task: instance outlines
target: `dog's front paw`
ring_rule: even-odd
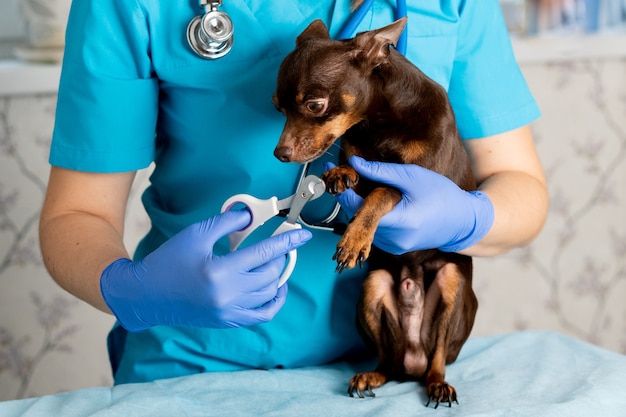
[[[357,264],[361,267],[363,263],[369,256],[373,237],[368,237],[364,231],[362,234],[350,233],[348,229],[337,245],[337,249],[332,259],[337,261],[337,266],[336,271],[340,273],[345,269],[354,268]]]
[[[435,410],[439,405],[441,403],[448,403],[448,406],[451,407],[453,402],[458,404],[456,390],[450,385],[446,381],[442,382],[433,382],[427,385],[427,394],[429,398],[426,406],[428,407],[430,405],[431,401],[435,402]]]
[[[321,178],[326,185],[327,192],[334,194],[338,194],[342,193],[348,189],[354,187],[358,183],[359,177],[355,170],[347,166],[339,166],[331,169],[324,173]]]
[[[376,396],[372,390],[379,387],[387,382],[387,377],[379,371],[370,371],[372,372],[357,373],[350,381],[348,390],[348,394],[353,398],[355,391],[359,398],[364,398],[363,391],[365,391],[372,397]]]

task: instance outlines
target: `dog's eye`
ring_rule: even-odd
[[[314,114],[319,114],[325,111],[327,106],[327,100],[323,99],[317,99],[313,100],[308,100],[305,104],[306,110]]]

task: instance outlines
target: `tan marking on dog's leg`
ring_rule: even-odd
[[[425,318],[422,336],[426,336],[423,332],[428,332],[428,337],[432,344],[434,344],[431,359],[430,369],[428,375],[433,378],[442,380],[445,376],[446,352],[448,331],[452,314],[454,309],[459,283],[460,272],[455,264],[449,263],[443,266],[437,273],[437,275],[426,296],[425,305]]]
[[[363,284],[362,303],[363,309],[365,313],[365,325],[372,331],[372,335],[375,340],[380,340],[380,312],[382,308],[386,308],[394,321],[398,321],[398,302],[394,290],[394,281],[392,276],[387,270],[377,270],[370,272]]]
[[[384,331],[381,318],[384,314],[387,325],[398,327],[398,302],[394,289],[394,281],[392,276],[387,270],[377,270],[370,272],[363,284],[362,297],[359,304],[359,318],[362,329],[372,343],[376,345],[378,353],[379,363],[375,370],[356,374],[349,382],[348,392],[351,397],[355,392],[362,399],[364,390],[370,395],[375,396],[372,390],[386,383],[390,376],[389,361],[393,361],[386,350],[382,340]]]
[[[338,263],[338,270],[342,270],[345,268],[352,268],[368,258],[374,238],[375,231],[382,217],[393,209],[393,207],[401,200],[401,195],[396,189],[380,187],[373,190],[365,199],[362,205],[353,218],[337,246],[337,251],[335,257]]]
[[[437,407],[441,401],[450,404],[456,401],[456,390],[445,381],[445,369],[448,353],[448,345],[450,341],[449,331],[452,324],[452,317],[455,311],[460,282],[462,276],[458,266],[452,263],[447,263],[437,272],[437,276],[426,294],[424,323],[422,337],[428,337],[432,350],[429,367],[425,379],[429,401],[435,401]]]

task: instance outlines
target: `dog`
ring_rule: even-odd
[[[286,116],[286,123],[274,151],[275,157],[284,162],[306,163],[321,156],[340,138],[341,142],[340,164],[322,175],[328,193],[337,194],[351,187],[364,198],[363,205],[352,218],[338,244],[334,258],[339,272],[368,260],[369,272],[364,282],[357,310],[357,325],[364,339],[378,353],[378,365],[375,370],[356,374],[349,383],[348,393],[363,398],[365,393],[374,397],[373,390],[390,380],[420,380],[425,384],[428,401],[425,405],[458,402],[456,390],[445,381],[445,367],[456,359],[472,328],[478,305],[472,286],[472,258],[456,253],[445,253],[436,249],[412,252],[397,256],[386,253],[372,245],[378,221],[402,199],[401,193],[395,188],[365,181],[346,163],[348,156],[357,155],[369,160],[419,165],[444,175],[466,190],[475,190],[476,186],[469,161],[458,132],[453,112],[444,89],[428,77],[393,48],[407,23],[405,17],[381,29],[361,33],[348,40],[331,40],[327,29],[320,19],[313,22],[296,38],[296,48],[284,60],[279,69],[276,91],[273,100],[276,108]]]

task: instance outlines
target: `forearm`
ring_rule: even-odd
[[[64,289],[84,301],[105,312],[111,313],[103,299],[100,289],[100,277],[103,270],[112,262],[117,259],[128,256],[120,235],[111,225],[95,216],[84,213],[70,213],[49,219],[43,219],[40,225],[40,242],[44,262],[53,279]]]
[[[42,209],[39,226],[40,245],[44,262],[50,274],[61,287],[84,301],[105,312],[110,312],[102,297],[100,289],[100,276],[105,267],[115,260],[128,255],[123,243],[123,232],[124,218],[129,191],[134,178],[134,172],[115,174],[97,174],[75,171],[52,167],[45,200]]]
[[[507,252],[512,249],[526,245],[532,241],[540,232],[545,221],[548,203],[548,197],[545,184],[540,180],[524,172],[512,171],[498,173],[487,179],[480,185],[479,189],[487,194],[493,203],[495,215],[493,224],[489,232],[476,244],[462,251],[463,254],[474,256],[492,256]]]

